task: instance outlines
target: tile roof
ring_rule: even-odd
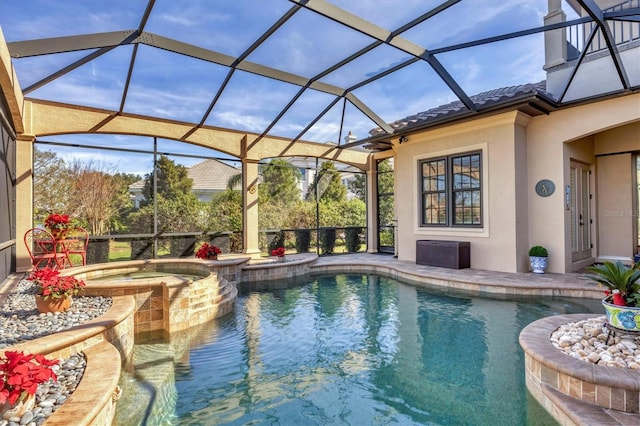
[[[543,95],[548,98],[553,98],[546,91],[546,81],[542,81],[537,83],[532,83],[489,90],[469,97],[479,110],[509,102],[522,97],[534,95]],[[396,131],[405,129],[409,129],[415,126],[426,124],[430,121],[440,121],[448,116],[453,117],[460,115],[469,111],[462,102],[458,100],[453,102],[430,109],[395,121],[388,124]],[[380,127],[372,129],[369,133],[373,136],[375,136],[385,133]]]
[[[234,175],[241,173],[241,169],[229,165],[221,161],[213,159],[206,159],[188,168],[188,177],[192,179],[193,183],[192,190],[196,191],[217,190],[221,191],[226,189],[229,178]],[[130,189],[140,189],[144,187],[145,180],[143,179],[129,186]]]

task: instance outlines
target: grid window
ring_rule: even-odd
[[[481,205],[482,201],[481,192],[481,152],[474,152],[420,161],[420,167],[422,179],[422,205],[421,226],[481,226]]]

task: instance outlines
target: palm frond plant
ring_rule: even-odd
[[[605,287],[610,291],[618,290],[623,298],[627,305],[633,307],[640,306],[640,263],[633,267],[625,266],[621,261],[611,262],[607,261],[601,264],[592,266],[585,268],[589,273],[587,277],[592,280]]]

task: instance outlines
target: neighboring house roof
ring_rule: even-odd
[[[225,190],[227,187],[227,183],[232,176],[239,174],[241,170],[215,159],[208,159],[194,165],[188,169],[188,175],[193,181],[193,190]]]
[[[241,170],[235,167],[229,165],[221,161],[213,159],[207,159],[188,168],[187,172],[188,176],[193,182],[192,191],[196,192],[213,191],[224,191],[227,187],[227,183],[232,176],[239,174]],[[146,181],[143,179],[129,186],[129,190],[137,190],[141,191]]]
[[[526,98],[536,94],[551,100],[552,96],[546,92],[546,80],[541,82],[501,88],[491,90],[474,95],[469,97],[476,106],[478,110],[482,110],[509,104],[513,101]],[[447,119],[452,119],[470,112],[461,101],[455,101],[448,104],[442,105],[395,121],[389,124],[394,129],[394,133],[404,130],[410,130],[414,127],[426,125],[432,122],[441,122]],[[385,133],[380,127],[371,130],[370,133],[373,136],[381,135]]]

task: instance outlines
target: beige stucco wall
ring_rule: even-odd
[[[597,182],[596,205],[595,209],[598,227],[597,232],[599,242],[597,255],[600,260],[615,260],[630,261],[631,256],[635,254],[637,241],[628,236],[636,231],[636,222],[638,213],[637,206],[634,211],[634,201],[637,196],[635,182],[633,176],[636,171],[632,152],[640,150],[640,121],[631,124],[608,130],[594,136],[594,150],[597,156]]]
[[[523,268],[522,252],[528,249],[526,239],[528,225],[526,189],[524,194],[520,186],[527,181],[526,170],[515,165],[526,160],[526,130],[527,116],[514,112],[510,112],[463,123],[410,136],[407,143],[396,145],[396,207],[398,219],[398,257],[402,260],[415,261],[415,244],[417,240],[428,239],[470,241],[471,245],[471,268],[514,272]],[[443,155],[466,152],[473,150],[482,150],[483,176],[483,228],[438,228],[420,227],[419,205],[420,207],[418,164],[420,160]]]
[[[550,252],[548,272],[570,272],[574,266],[571,255],[570,214],[565,205],[565,188],[570,182],[570,161],[580,161],[591,169],[592,212],[596,212],[598,193],[617,193],[620,187],[619,180],[623,179],[624,195],[615,201],[618,209],[631,209],[633,198],[631,171],[631,151],[640,151],[640,93],[595,103],[582,105],[531,118],[523,114],[510,112],[411,135],[408,142],[401,144],[394,142],[396,157],[396,197],[398,221],[398,256],[401,260],[415,261],[415,241],[422,239],[471,241],[471,268],[513,272],[529,271],[528,248],[534,245],[544,245]],[[426,228],[418,226],[420,210],[418,160],[466,151],[483,149],[483,189],[484,227],[480,229]],[[592,229],[594,258],[605,250],[612,250],[619,238],[602,230],[608,227],[595,214]],[[625,175],[609,175],[607,170],[596,170],[597,155],[626,151]],[[551,179],[556,185],[556,191],[549,197],[537,196],[535,186],[540,179]],[[632,251],[631,216],[623,225],[619,220],[615,226],[627,229],[622,244],[627,257],[632,255]]]
[[[595,155],[603,153],[603,149],[609,150],[620,144],[621,134],[628,142],[623,143],[627,150],[640,150],[640,140],[635,129],[640,119],[640,93],[579,106],[554,112],[549,115],[534,117],[529,124],[527,134],[527,157],[529,205],[529,245],[540,244],[548,248],[550,254],[549,265],[549,272],[571,272],[570,215],[564,207],[564,189],[569,183],[569,167],[571,160],[578,160],[590,164],[595,164]],[[552,179],[556,184],[556,192],[548,198],[539,197],[534,190],[536,182],[542,178]],[[597,217],[594,217],[595,236],[597,244],[602,245],[603,239],[611,236],[601,233]],[[601,175],[599,171],[592,179],[592,191],[596,186],[596,179]],[[593,212],[598,199],[598,193],[594,193],[592,204]],[[631,229],[628,229],[626,239],[631,240]],[[617,187],[608,187],[605,191],[616,191]],[[630,191],[627,191],[628,200],[631,200]],[[598,185],[601,193],[604,188]]]
[[[634,248],[633,239],[629,238],[631,231],[634,227],[634,220],[632,200],[632,193],[633,187],[632,182],[631,153],[597,157],[598,180],[597,189],[597,219],[599,240],[598,257],[602,260],[629,260]]]

